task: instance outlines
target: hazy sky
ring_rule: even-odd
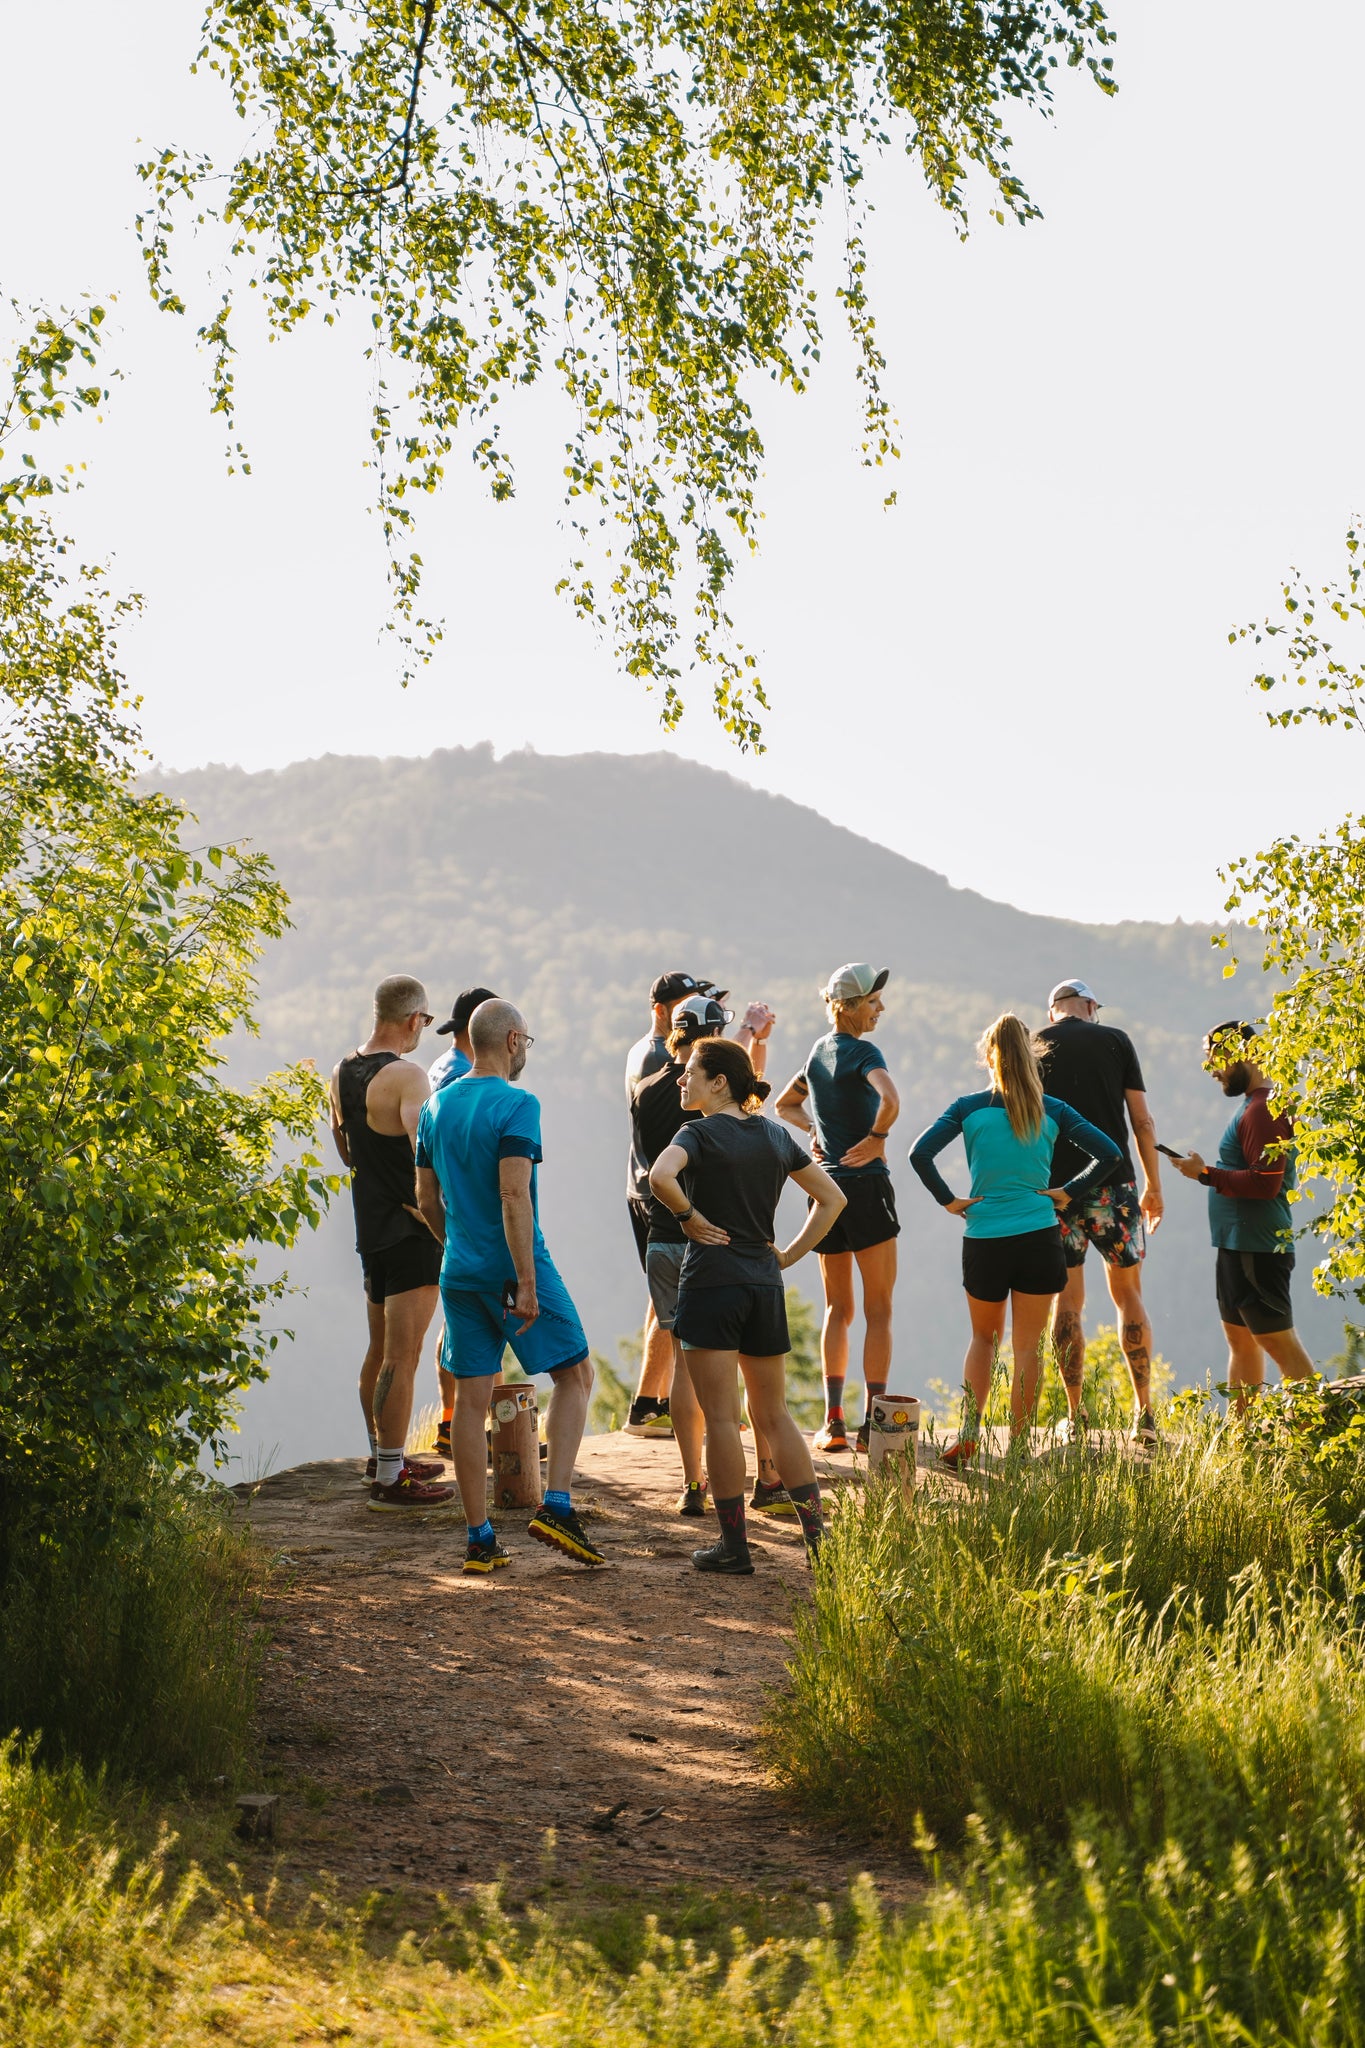
[[[491,507],[461,463],[420,540],[448,638],[431,671],[404,694],[382,639],[383,570],[364,469],[369,381],[357,328],[270,345],[246,333],[238,380],[255,475],[228,479],[190,328],[150,309],[132,231],[139,141],[217,148],[234,136],[214,81],[188,79],[198,8],[151,0],[118,10],[73,0],[58,11],[0,3],[8,88],[1,137],[3,284],[23,300],[119,292],[110,356],[125,371],[103,429],[82,441],[92,480],[68,521],[149,607],[123,644],[153,751],[175,767],[221,759],[259,768],[326,751],[413,753],[490,738],[499,751],[676,748],[804,802],[973,888],[1028,908],[1095,919],[1214,915],[1219,861],[1278,832],[1330,825],[1356,801],[1355,749],[1334,735],[1270,733],[1250,692],[1251,652],[1227,647],[1227,628],[1267,610],[1288,565],[1335,572],[1347,516],[1365,501],[1365,425],[1358,402],[1362,286],[1356,206],[1365,15],[1357,0],[1308,0],[1291,11],[1265,0],[1116,0],[1118,101],[1066,80],[1053,124],[1016,120],[1017,161],[1047,217],[1024,230],[981,222],[964,247],[899,161],[879,176],[872,279],[904,446],[895,512],[855,459],[856,412],[837,345],[814,398],[764,405],[770,452],[764,551],[736,598],[774,699],[763,757],[740,757],[710,722],[702,681],[679,738],[662,742],[649,701],[552,594],[566,549],[554,486],[564,429],[548,404],[503,421],[521,460],[522,498],[512,509]],[[186,232],[184,284],[201,283]]]

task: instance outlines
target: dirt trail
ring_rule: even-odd
[[[715,1582],[694,1573],[688,1555],[716,1526],[677,1517],[678,1467],[674,1445],[615,1435],[584,1442],[574,1498],[612,1562],[602,1571],[575,1567],[528,1538],[525,1512],[495,1517],[514,1564],[490,1579],[462,1576],[464,1522],[457,1509],[408,1522],[367,1512],[359,1460],[302,1465],[268,1479],[244,1505],[254,1531],[282,1561],[264,1609],[271,1635],[261,1699],[261,1733],[282,1795],[277,1853],[285,1880],[326,1869],[348,1890],[425,1887],[454,1896],[505,1871],[513,1893],[534,1884],[553,1828],[559,1872],[646,1890],[686,1880],[720,1888],[831,1890],[866,1868],[892,1898],[915,1882],[906,1861],[805,1824],[778,1799],[753,1751],[768,1692],[782,1682],[794,1603],[808,1595],[809,1578],[796,1525],[753,1517],[754,1578]],[[826,1477],[851,1466],[820,1459]]]

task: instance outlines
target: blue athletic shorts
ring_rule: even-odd
[[[547,1263],[537,1265],[536,1282],[540,1312],[535,1322],[518,1335],[518,1316],[504,1304],[503,1294],[441,1289],[446,1325],[444,1368],[457,1378],[471,1378],[498,1374],[505,1345],[509,1346],[526,1375],[552,1373],[580,1363],[590,1350],[574,1304],[556,1269]]]

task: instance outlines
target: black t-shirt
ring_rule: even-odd
[[[689,1240],[681,1278],[689,1286],[782,1283],[773,1247],[776,1207],[787,1178],[811,1165],[810,1157],[783,1126],[762,1115],[735,1116],[721,1112],[684,1126],[675,1133],[675,1142],[688,1154],[689,1164],[679,1178],[685,1194],[704,1217],[727,1231],[731,1242],[725,1246],[704,1246]]]
[[[1123,1157],[1111,1175],[1114,1183],[1135,1182],[1136,1175],[1128,1143],[1125,1090],[1143,1091],[1145,1086],[1134,1046],[1124,1031],[1076,1017],[1065,1017],[1042,1028],[1035,1040],[1046,1092],[1071,1106],[1119,1145]],[[1084,1170],[1089,1160],[1066,1140],[1059,1138],[1053,1157],[1052,1184],[1058,1186]]]
[[[665,1066],[636,1083],[631,1100],[633,1153],[651,1167],[671,1142],[682,1125],[699,1119],[701,1112],[680,1107],[680,1085],[686,1062],[670,1058]],[[650,1192],[647,1201],[650,1241],[685,1243],[685,1234],[676,1217]]]

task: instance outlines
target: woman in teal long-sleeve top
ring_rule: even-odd
[[[909,1158],[920,1179],[946,1210],[964,1219],[963,1278],[973,1331],[964,1362],[964,1419],[956,1441],[944,1447],[943,1462],[955,1469],[976,1454],[980,1417],[988,1399],[994,1355],[1004,1336],[1007,1300],[1011,1306],[1014,1370],[1011,1391],[1011,1435],[1016,1437],[1032,1424],[1042,1371],[1042,1342],[1055,1297],[1067,1281],[1057,1214],[1100,1183],[1122,1156],[1112,1140],[1068,1105],[1045,1094],[1028,1031],[1018,1016],[1005,1012],[983,1034],[978,1050],[991,1076],[991,1088],[957,1099],[915,1142]],[[933,1161],[960,1135],[964,1141],[971,1175],[971,1196],[955,1197]],[[1053,1149],[1063,1136],[1091,1159],[1089,1167],[1059,1188],[1050,1187]]]

